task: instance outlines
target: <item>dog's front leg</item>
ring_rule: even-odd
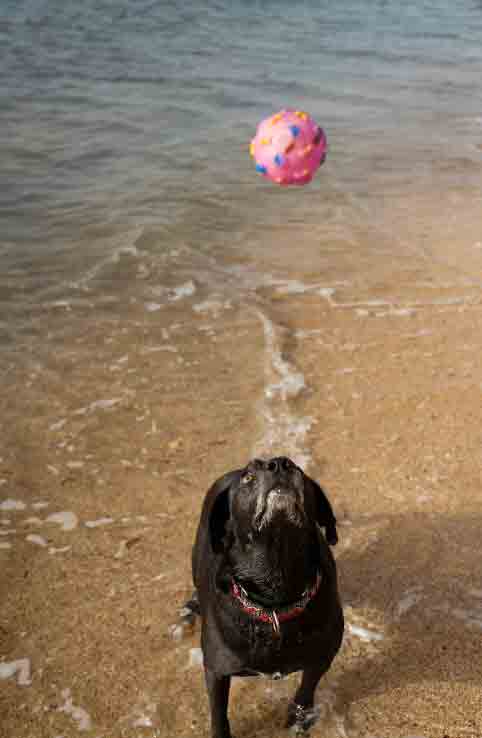
[[[206,668],[205,671],[205,676],[210,705],[212,738],[232,738],[229,725],[228,716],[228,703],[231,678],[228,676],[217,677],[213,672]]]
[[[300,731],[307,731],[316,720],[316,715],[313,709],[314,701],[314,693],[319,682],[327,668],[317,666],[308,668],[303,671],[301,684],[295,695],[293,702],[288,706],[288,716],[287,727],[295,726]]]

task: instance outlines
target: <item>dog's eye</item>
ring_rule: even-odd
[[[255,477],[254,473],[250,472],[247,472],[242,478],[242,480],[243,484],[247,484],[254,480],[256,478]]]

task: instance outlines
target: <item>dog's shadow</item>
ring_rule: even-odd
[[[482,586],[480,546],[482,516],[478,514],[450,517],[433,514],[417,513],[378,519],[367,517],[350,525],[340,527],[340,551],[337,557],[340,588],[347,615],[347,634],[353,633],[349,619],[361,614],[360,623],[372,613],[375,621],[382,625],[383,634],[365,659],[363,652],[339,665],[337,691],[345,706],[377,694],[407,688],[413,692],[418,684],[482,683]],[[343,660],[343,651],[338,658]]]

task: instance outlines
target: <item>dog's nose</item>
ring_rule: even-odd
[[[292,462],[286,457],[278,457],[270,460],[267,465],[268,470],[274,473],[280,473],[284,471],[288,471],[292,465]]]

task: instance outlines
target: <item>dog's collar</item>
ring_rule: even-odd
[[[293,619],[301,615],[305,610],[310,601],[314,598],[320,587],[322,579],[322,575],[318,571],[314,585],[309,589],[306,590],[298,601],[284,607],[271,609],[265,608],[252,601],[244,588],[233,579],[231,589],[232,596],[240,605],[243,611],[258,620],[265,622],[271,623],[274,633],[280,637],[280,624]]]

